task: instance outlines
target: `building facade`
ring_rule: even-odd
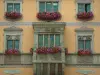
[[[100,59],[100,50],[99,41],[100,33],[99,35],[100,27],[100,18],[100,14],[99,16],[100,10],[99,6],[100,1],[98,0],[0,0],[0,10],[1,8],[0,15],[0,74],[3,75],[13,74],[16,75],[45,75],[84,75],[82,74],[89,75],[87,74],[95,75],[99,75]]]

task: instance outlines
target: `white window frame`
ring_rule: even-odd
[[[93,3],[91,1],[90,5],[90,9],[92,13],[93,11]],[[80,3],[76,3],[76,15],[78,12],[78,4]],[[90,4],[88,3],[82,3],[85,4]]]
[[[91,52],[94,53],[94,46],[93,48],[94,44],[93,46],[94,40],[93,39],[94,37],[92,32],[77,32],[76,35],[76,52],[78,52],[78,36],[91,36],[91,40],[92,38],[91,43]]]
[[[6,0],[5,3],[5,12],[7,12],[7,3],[20,3],[20,13],[22,13],[22,1],[15,1],[17,0],[13,1],[13,0],[8,1]]]
[[[48,35],[53,34],[54,36],[54,48],[55,46],[55,35],[58,34],[60,35],[60,47],[61,45],[61,34],[59,33],[38,33],[38,35],[41,34],[42,35],[47,34]],[[44,45],[44,36],[43,38],[43,47]],[[50,38],[49,36],[48,41],[50,42]],[[48,42],[48,47],[50,47],[50,43],[49,44]],[[38,41],[37,44],[39,47]],[[37,37],[38,37],[38,36],[37,35]]]
[[[44,3],[49,2],[53,2],[51,3],[55,2],[58,2],[58,13],[60,10],[60,0],[52,0],[54,1],[50,0],[52,1],[48,0],[38,0],[37,3],[37,8],[38,10],[37,11],[39,12],[39,3],[42,2],[46,2]],[[45,11],[46,13],[46,8]],[[46,4],[45,5],[46,7]],[[52,11],[51,10],[51,12],[52,12]]]

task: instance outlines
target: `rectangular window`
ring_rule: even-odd
[[[39,2],[39,12],[57,12],[58,10],[58,2]]]
[[[78,12],[90,12],[91,10],[91,4],[89,3],[78,3]]]
[[[20,3],[7,3],[7,12],[11,12],[15,11],[16,12],[20,12]]]
[[[91,40],[92,42],[91,36],[79,36],[78,39],[78,49],[81,50],[79,49],[84,50],[91,50]]]
[[[38,37],[38,46],[41,47],[43,46],[48,47],[60,46],[60,34],[39,34]]]

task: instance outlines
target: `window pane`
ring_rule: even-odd
[[[85,49],[87,49],[91,50],[91,40],[86,40],[85,43]]]
[[[84,12],[85,9],[84,4],[80,4],[79,2],[78,7],[78,12]]]
[[[44,46],[48,47],[48,35],[46,33],[44,36]]]
[[[55,46],[60,46],[60,36],[61,35],[57,34],[55,36]]]
[[[45,2],[40,2],[39,5],[39,10],[40,12],[44,12],[45,10]]]
[[[38,46],[41,47],[43,46],[43,36],[44,35],[40,34],[38,36]]]
[[[85,4],[85,6],[86,12],[90,12],[90,4]]]
[[[14,43],[15,41],[15,49],[19,49],[19,40],[15,40]]]
[[[13,11],[13,3],[7,3],[7,12],[9,12]]]
[[[83,49],[84,51],[84,40],[78,40],[78,49]]]
[[[58,11],[58,2],[53,2],[53,11],[56,12]]]
[[[52,34],[50,34],[50,47],[53,47],[54,45],[54,35]]]
[[[52,10],[52,3],[51,2],[47,2],[46,5],[46,11],[51,12]]]
[[[20,3],[14,3],[14,11],[19,12],[20,12]]]
[[[13,49],[13,40],[7,40],[7,49]]]

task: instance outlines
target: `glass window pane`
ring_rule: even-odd
[[[58,2],[53,2],[53,11],[56,12],[58,11]]]
[[[54,45],[54,34],[50,34],[50,47],[53,47]]]
[[[13,3],[7,3],[7,12],[12,12],[13,10]]]
[[[48,47],[48,35],[46,33],[44,36],[44,46]]]
[[[55,36],[55,46],[60,46],[60,36],[61,35],[57,34]]]
[[[7,49],[13,49],[13,40],[7,40]]]
[[[20,3],[14,3],[14,11],[19,12],[20,12]]]
[[[41,47],[43,46],[43,36],[44,35],[40,34],[38,36],[38,46]]]
[[[84,12],[85,11],[85,7],[84,4],[80,4],[79,2],[78,7],[78,12]]]
[[[19,40],[15,40],[14,43],[15,41],[15,49],[19,49]]]
[[[90,12],[90,4],[85,4],[85,6],[86,12]]]
[[[78,49],[80,49],[84,50],[84,40],[78,40]]]
[[[45,2],[40,2],[39,5],[39,10],[40,12],[44,12],[45,10]]]
[[[86,40],[85,43],[85,49],[87,49],[91,50],[91,40]]]
[[[51,2],[47,2],[46,5],[46,10],[47,12],[51,12],[52,10],[52,3]]]

